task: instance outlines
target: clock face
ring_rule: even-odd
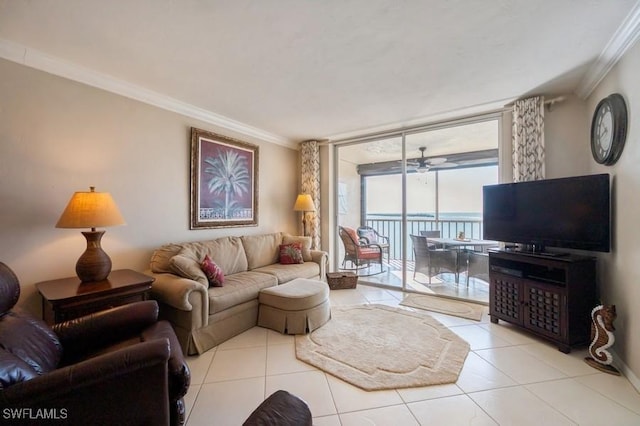
[[[608,104],[604,104],[602,108],[598,112],[596,119],[596,132],[595,136],[596,150],[596,156],[602,160],[606,158],[612,147],[613,137],[613,119],[611,109]]]
[[[596,162],[607,165],[611,165],[615,163],[619,157],[622,151],[626,137],[627,115],[626,105],[622,96],[618,94],[613,94],[601,100],[597,106],[593,117],[591,129],[591,148],[593,156]]]

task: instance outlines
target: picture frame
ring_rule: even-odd
[[[253,144],[192,127],[191,132],[191,199],[190,205],[191,229],[205,229],[231,227],[258,226],[258,179],[259,147]]]

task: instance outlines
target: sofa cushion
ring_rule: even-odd
[[[283,237],[282,244],[300,243],[302,247],[302,255],[305,262],[312,261],[311,250],[312,239],[308,236],[294,236],[286,234]]]
[[[226,277],[224,287],[210,287],[208,291],[209,297],[209,316],[229,308],[257,298],[260,290],[277,285],[278,283],[275,276],[251,271],[234,274]]]
[[[279,250],[279,246],[282,242],[282,233],[277,233],[247,236],[241,237],[248,263],[248,269],[251,270],[278,262]]]
[[[199,264],[204,258],[206,254],[220,267],[226,276],[240,272],[247,271],[247,257],[241,240],[237,237],[224,237],[213,240],[187,243],[183,244],[183,248],[179,254],[190,257]]]
[[[172,257],[170,261],[171,272],[181,277],[187,278],[198,282],[205,286],[209,286],[208,280],[204,272],[201,268],[200,263],[195,260],[191,257],[180,254]]]
[[[182,248],[181,244],[170,243],[162,246],[156,250],[154,252],[151,258],[150,267],[151,271],[155,273],[173,273],[170,263],[171,258],[179,253]]]
[[[254,272],[258,272],[275,276],[277,279],[279,284],[285,283],[296,278],[319,278],[320,272],[320,266],[314,262],[306,262],[302,264],[281,265],[277,263],[253,270]]]

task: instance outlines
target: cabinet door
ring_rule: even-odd
[[[566,299],[564,287],[560,287],[544,283],[529,281],[525,281],[524,286],[524,299],[525,303],[524,316],[524,327],[543,335],[553,338],[555,340],[562,342],[566,341],[566,335],[567,331],[566,322]]]
[[[523,309],[522,302],[524,297],[522,294],[522,279],[509,275],[492,272],[490,275],[490,314],[492,318],[501,319],[508,322],[520,325],[523,323]]]

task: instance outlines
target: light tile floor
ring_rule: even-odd
[[[567,355],[558,351],[554,346],[502,322],[498,325],[490,323],[486,314],[480,323],[474,321],[433,313],[434,317],[469,342],[471,350],[456,384],[370,392],[364,391],[296,359],[293,338],[263,328],[255,327],[199,356],[187,358],[192,374],[192,383],[186,398],[189,426],[209,425],[224,426],[240,425],[265,398],[278,389],[284,389],[303,398],[309,404],[316,426],[351,425],[576,425],[640,425],[640,395],[625,378],[598,372],[583,362],[586,350],[575,350]],[[397,307],[402,298],[402,292],[360,285],[356,289],[331,291],[331,305],[378,303]]]

